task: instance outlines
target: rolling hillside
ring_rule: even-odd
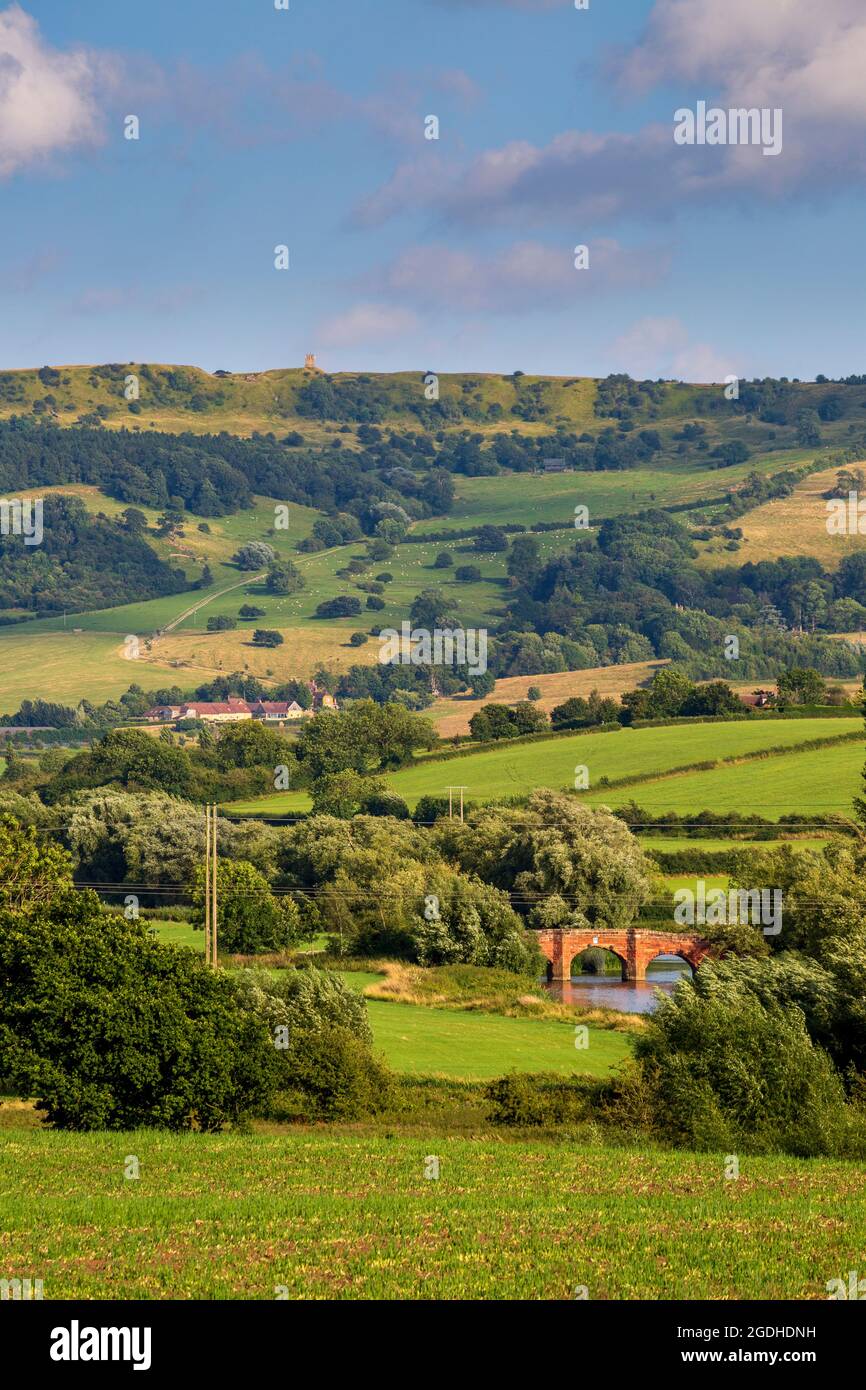
[[[477,552],[470,537],[448,534],[488,525],[555,525],[563,529],[535,533],[542,563],[573,551],[575,507],[587,507],[592,528],[605,518],[673,507],[686,526],[709,526],[748,479],[808,468],[848,443],[862,422],[863,386],[830,383],[754,384],[748,409],[729,406],[715,386],[466,373],[441,377],[439,402],[425,402],[421,372],[323,374],[303,369],[212,375],[197,368],[114,364],[0,372],[0,421],[15,414],[70,427],[81,421],[110,461],[112,430],[269,437],[276,452],[272,482],[291,475],[303,450],[307,493],[325,460],[362,454],[374,433],[388,452],[376,479],[387,487],[395,474],[428,477],[432,447],[470,450],[465,466],[453,452],[447,457],[454,498],[450,510],[417,517],[382,569],[390,575],[379,609],[355,583],[376,577],[378,564],[362,576],[345,573],[346,565],[364,556],[364,540],[300,555],[296,548],[325,513],[315,507],[291,503],[289,530],[273,529],[279,495],[253,494],[251,507],[203,517],[187,502],[181,529],[160,536],[158,507],[136,502],[149,528],[142,536],[161,562],[184,576],[186,589],[144,601],[27,619],[21,606],[4,610],[10,625],[0,627],[0,706],[11,709],[23,698],[102,699],[120,694],[133,679],[151,688],[169,675],[190,689],[216,674],[245,670],[274,682],[376,660],[376,642],[350,647],[351,633],[400,625],[421,589],[438,587],[465,625],[497,630],[511,595],[504,554]],[[816,555],[830,565],[864,544],[859,537],[834,542],[826,535],[819,493],[835,474],[833,466],[802,480],[791,496],[766,503],[741,517],[742,543],[720,529],[699,544],[699,565],[712,566],[788,554]],[[650,442],[640,464],[607,461],[556,474],[532,471],[520,441],[544,439],[543,455],[602,446],[620,451],[641,432]],[[231,559],[240,544],[263,539],[303,572],[305,589],[286,597],[268,594],[260,578],[239,571]],[[71,482],[40,487],[40,495],[71,494],[93,514],[116,520],[129,504],[97,486]],[[357,617],[336,621],[315,617],[318,603],[344,594],[359,597],[363,609]],[[807,408],[821,414],[820,443],[808,449],[797,443],[798,417]],[[274,652],[254,649],[249,641],[255,624],[279,629],[285,644]],[[471,453],[499,438],[518,455],[501,466]],[[444,733],[463,731],[471,708],[461,701],[442,712]],[[128,634],[141,638],[141,659],[132,672],[122,652]],[[236,619],[237,630],[210,634],[206,622],[216,616]],[[715,455],[724,444],[750,455],[723,467]],[[609,678],[581,671],[575,689],[606,685]],[[470,563],[481,577],[458,584],[453,571]],[[237,618],[244,602],[264,610],[258,619]],[[140,399],[129,402],[124,394],[129,376],[136,378]],[[451,557],[450,569],[434,566],[442,551]],[[635,662],[614,650],[611,661]],[[417,542],[439,531],[446,539]],[[205,564],[213,582],[202,585]]]
[[[389,775],[386,781],[413,808],[421,796],[446,796],[449,785],[464,786],[466,800],[480,801],[519,796],[539,786],[566,790],[574,787],[577,767],[589,769],[589,804],[620,806],[633,800],[650,810],[687,812],[707,809],[752,811],[769,819],[810,809],[820,814],[849,814],[853,797],[859,792],[863,758],[861,718],[819,718],[794,720],[772,719],[593,732],[511,744],[507,741],[453,758],[418,760],[417,764]],[[308,793],[290,791],[227,807],[234,814],[290,816],[311,807]],[[706,771],[673,773],[675,769],[709,761],[719,764]],[[802,745],[817,739],[835,740],[832,746],[803,751]],[[747,755],[777,748],[791,750],[749,762]],[[624,786],[599,787],[599,781],[642,777]]]

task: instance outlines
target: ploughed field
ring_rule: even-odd
[[[866,1177],[861,1166],[834,1161],[741,1157],[739,1179],[726,1181],[724,1156],[508,1138],[485,1131],[474,1137],[411,1137],[303,1129],[255,1135],[61,1134],[22,1128],[0,1130],[0,1267],[43,1280],[45,1299],[94,1298],[155,1299],[472,1299],[826,1299],[826,1283],[858,1267],[866,1239]],[[123,1176],[129,1155],[139,1159],[139,1179]],[[428,1178],[431,1156],[439,1159],[439,1179]]]

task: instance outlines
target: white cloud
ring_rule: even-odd
[[[672,79],[716,82],[728,96],[756,105],[790,103],[817,116],[866,116],[866,90],[862,78],[866,48],[866,17],[861,0],[821,0],[821,4],[792,0],[726,0],[721,6],[717,0],[656,0],[643,35],[634,47],[614,64],[625,87],[644,89]]]
[[[97,90],[110,79],[111,59],[81,47],[60,52],[44,43],[36,21],[16,3],[0,13],[0,176],[9,176],[17,171],[77,147],[95,146],[103,141]]]
[[[349,347],[401,337],[417,328],[418,321],[414,313],[402,308],[369,302],[355,305],[351,309],[324,322],[317,331],[317,339],[330,347]]]
[[[625,371],[637,379],[669,378],[700,383],[722,383],[728,375],[736,373],[736,364],[708,344],[693,341],[685,324],[676,317],[659,316],[640,319],[612,343],[609,350],[619,371]]]

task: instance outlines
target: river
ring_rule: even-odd
[[[569,984],[550,982],[545,985],[550,994],[564,1002],[582,1007],[606,1007],[626,1012],[649,1013],[659,1006],[655,990],[671,993],[680,978],[691,973],[689,965],[678,957],[658,957],[648,968],[646,982],[625,982],[615,977],[592,974],[573,975]]]

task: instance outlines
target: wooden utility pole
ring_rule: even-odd
[[[212,919],[211,938],[212,964],[213,968],[217,969],[218,953],[217,902],[218,898],[217,847],[217,806],[213,803],[212,810]]]
[[[465,786],[449,786],[448,790],[449,794],[449,819],[453,819],[453,792],[457,790],[460,792],[460,822],[464,823],[464,796]]]
[[[210,807],[208,803],[205,808],[205,867],[204,890],[204,928],[205,960],[208,965],[210,964],[210,909],[211,895],[210,870],[211,853],[210,840]]]

